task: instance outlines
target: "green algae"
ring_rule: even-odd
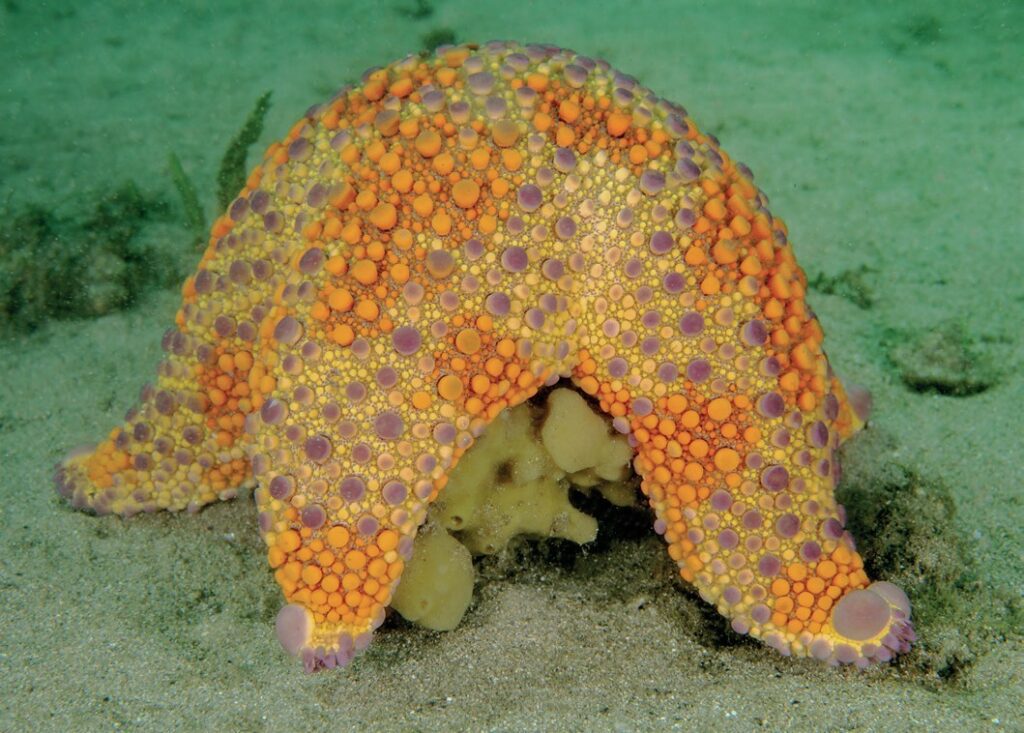
[[[185,171],[177,155],[173,152],[169,154],[168,166],[172,181],[180,197],[185,216],[185,221],[193,235],[192,247],[197,250],[202,246],[207,228],[206,218],[195,187],[191,179]]]
[[[219,210],[224,211],[245,185],[247,175],[246,160],[249,148],[257,141],[263,130],[264,120],[269,109],[272,92],[268,91],[259,98],[242,127],[232,140],[223,156],[217,176],[217,200]]]
[[[432,16],[435,11],[433,4],[427,0],[415,0],[410,6],[399,6],[396,11],[401,15],[412,20],[424,20]]]
[[[16,211],[3,211],[0,229],[0,337],[32,331],[50,320],[92,317],[131,307],[150,287],[167,288],[179,283],[183,276],[183,256],[169,256],[147,242],[139,235],[150,222],[166,219],[171,207],[163,197],[142,191],[132,180],[97,194],[89,214],[59,215],[43,205],[29,204]],[[225,152],[217,179],[220,205],[223,209],[245,184],[247,151],[261,133],[270,98],[270,91],[261,96],[244,124]],[[171,180],[180,197],[187,229],[192,233],[192,251],[200,247],[205,239],[207,224],[196,188],[175,153],[170,153],[168,163]]]
[[[965,397],[986,391],[999,381],[993,354],[965,325],[957,321],[947,321],[931,329],[911,332],[892,332],[886,337],[888,358],[903,383],[910,390],[920,393],[934,393],[955,397]]]
[[[431,30],[422,36],[421,41],[423,54],[428,54],[433,53],[439,46],[450,45],[457,43],[457,37],[455,31],[447,27],[439,27]]]
[[[860,308],[866,310],[872,308],[875,302],[875,297],[870,284],[870,278],[877,275],[877,270],[863,265],[857,268],[843,271],[833,276],[828,276],[821,272],[808,282],[809,287],[819,292],[844,298]]]
[[[152,285],[164,286],[178,279],[177,267],[138,236],[147,222],[167,216],[168,205],[161,197],[142,192],[133,182],[127,182],[117,188],[99,194],[90,213],[83,216],[61,216],[38,204],[30,204],[18,211],[4,213],[0,230],[0,336],[33,331],[48,320],[96,316],[129,307]]]

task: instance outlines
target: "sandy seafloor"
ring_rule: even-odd
[[[616,540],[567,564],[527,551],[527,567],[489,566],[462,628],[440,635],[390,620],[369,651],[349,669],[309,677],[280,649],[271,627],[280,600],[264,561],[251,497],[208,508],[198,516],[90,517],[63,507],[50,487],[50,466],[70,447],[99,437],[121,418],[159,358],[159,340],[177,305],[175,290],[152,292],[133,309],[90,320],[55,322],[0,344],[0,731],[650,730],[1024,730],[1024,648],[1011,611],[1024,590],[1022,314],[1024,310],[1024,228],[1022,222],[1024,7],[1019,2],[861,3],[850,9],[828,2],[465,2],[434,0],[430,17],[415,17],[413,0],[372,3],[222,3],[40,2],[9,0],[0,4],[0,197],[9,208],[37,202],[68,216],[90,208],[104,188],[127,179],[175,204],[172,215],[150,225],[142,235],[172,252],[188,240],[165,160],[176,150],[213,216],[214,175],[223,151],[262,91],[273,90],[274,102],[259,149],[344,81],[419,47],[424,33],[448,26],[461,41],[503,38],[550,42],[603,58],[689,110],[701,128],[716,133],[729,153],[748,164],[791,230],[798,258],[810,277],[840,278],[865,266],[868,301],[826,284],[810,290],[836,370],[874,391],[871,449],[855,451],[844,469],[869,475],[894,461],[922,478],[914,502],[948,490],[957,513],[935,536],[960,538],[973,570],[958,602],[978,605],[969,628],[940,631],[957,652],[926,638],[915,653],[950,657],[936,664],[920,655],[867,673],[790,660],[738,637],[678,581],[655,537]],[[962,323],[972,350],[993,366],[982,389],[967,397],[910,388],[892,357],[893,342],[908,342],[951,321]]]

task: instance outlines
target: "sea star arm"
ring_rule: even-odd
[[[495,330],[491,317],[482,314],[469,320],[458,308],[446,309],[423,296],[446,281],[452,267],[424,267],[428,285],[403,289],[402,299],[411,322],[431,323],[429,330],[408,325],[360,337],[343,346],[330,339],[307,339],[297,320],[286,316],[276,329],[283,361],[301,364],[282,385],[293,394],[290,401],[271,397],[259,411],[254,460],[261,486],[256,495],[270,563],[288,601],[277,619],[278,636],[286,650],[301,655],[308,670],[343,665],[369,644],[373,632],[381,623],[429,505],[444,487],[451,469],[496,414],[531,397],[551,371],[544,359],[529,359],[527,343],[515,344]]]
[[[756,302],[738,302],[722,307],[697,291],[683,297],[680,311],[662,290],[646,302],[647,314],[671,314],[669,340],[681,333],[691,338],[677,356],[653,366],[648,358],[656,349],[650,340],[624,335],[619,324],[637,319],[614,276],[598,286],[610,293],[606,312],[589,311],[584,331],[599,335],[587,346],[613,358],[595,361],[586,354],[573,379],[578,387],[600,399],[600,405],[637,448],[635,466],[656,517],[655,530],[663,536],[684,580],[694,584],[704,600],[714,604],[737,632],[753,635],[785,654],[808,655],[837,664],[888,661],[895,652],[906,651],[914,635],[909,623],[910,604],[901,590],[889,583],[870,584],[833,492],[840,473],[835,451],[841,440],[863,425],[864,416],[853,409],[839,380],[832,376],[820,348],[796,359],[772,344],[772,324]],[[821,333],[810,314],[789,328],[802,335]],[[790,285],[800,293],[803,273],[794,269]],[[815,396],[810,380],[825,375]],[[723,176],[739,176],[726,161]],[[786,258],[786,248],[777,248],[778,257]],[[683,389],[670,388],[683,379]]]
[[[215,223],[211,244],[196,272],[182,287],[183,303],[162,340],[163,355],[154,382],[143,387],[137,403],[128,412],[123,423],[98,444],[72,451],[58,466],[55,478],[58,490],[74,507],[99,514],[113,513],[127,517],[142,511],[170,510],[194,512],[214,500],[232,498],[252,477],[244,422],[276,388],[276,357],[261,346],[260,328],[266,328],[275,311],[274,292],[278,279],[272,276],[281,266],[268,259],[274,253],[255,252],[251,258],[240,258],[237,237],[224,244],[230,221],[226,216]]]

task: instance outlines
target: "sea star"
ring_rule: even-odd
[[[140,511],[197,509],[253,481],[269,563],[287,601],[276,620],[280,642],[311,670],[347,664],[380,626],[426,513],[456,462],[496,415],[563,377],[592,397],[636,450],[634,463],[661,534],[683,577],[741,633],[750,634],[784,653],[864,666],[908,650],[913,637],[907,596],[893,584],[869,581],[833,494],[840,473],[835,448],[864,422],[827,363],[820,325],[805,302],[806,278],[794,258],[783,222],[771,214],[750,170],[724,153],[713,136],[700,132],[686,112],[601,62],[556,47],[496,42],[443,48],[430,58],[413,55],[364,75],[360,83],[311,108],[266,154],[226,213],[217,220],[197,271],[183,284],[183,303],[163,341],[166,357],[124,423],[95,448],[72,452],[56,469],[57,490],[77,508],[129,516]]]

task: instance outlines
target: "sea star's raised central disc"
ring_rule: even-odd
[[[863,665],[906,650],[913,638],[906,595],[887,582],[870,585],[832,492],[839,474],[835,448],[863,422],[826,362],[820,326],[804,301],[805,283],[780,220],[772,216],[748,169],[730,159],[681,109],[602,63],[554,47],[493,44],[442,49],[431,59],[412,56],[364,76],[361,85],[311,109],[265,157],[214,229],[198,271],[184,284],[182,308],[164,340],[167,358],[125,423],[94,451],[72,454],[58,467],[57,488],[77,507],[129,515],[141,510],[199,508],[254,477],[269,562],[288,602],[276,621],[280,640],[312,669],[347,663],[380,625],[425,514],[458,459],[495,415],[564,376],[596,400],[634,447],[643,489],[680,573],[740,631],[757,637],[783,652]]]

